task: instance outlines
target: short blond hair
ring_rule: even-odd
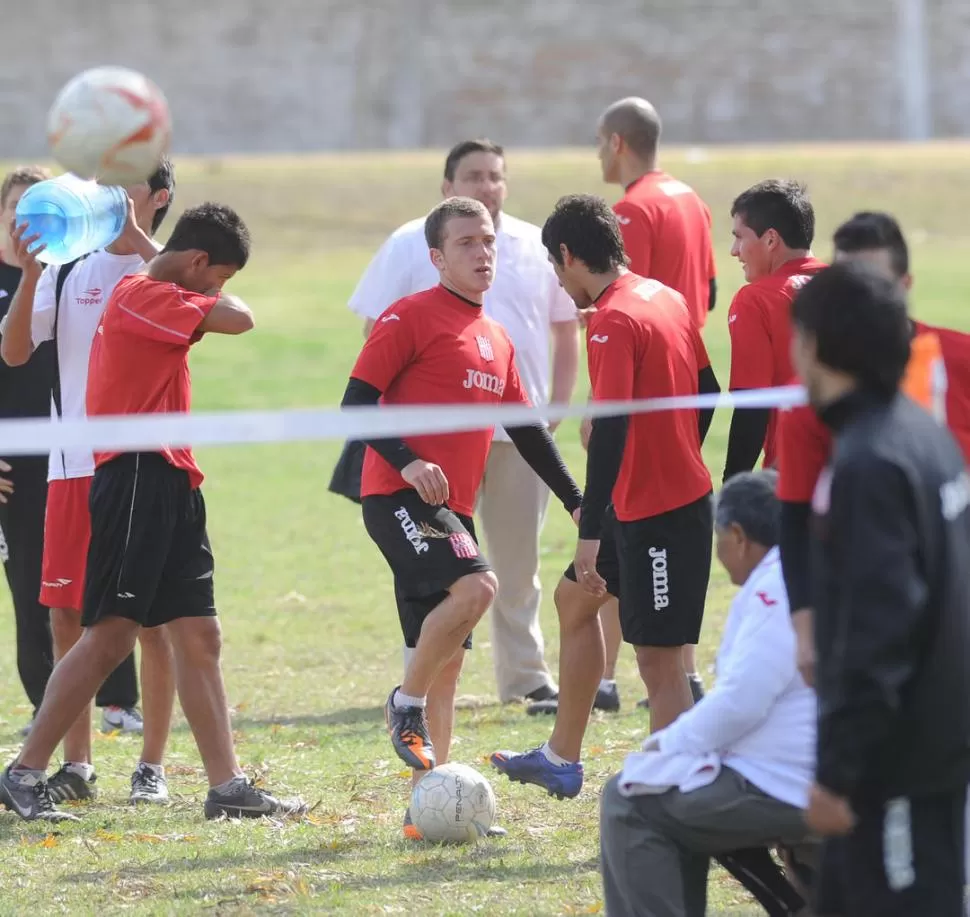
[[[22,165],[15,168],[6,175],[0,185],[0,209],[5,206],[11,190],[18,185],[30,186],[53,177],[51,171],[45,167],[38,165]]]

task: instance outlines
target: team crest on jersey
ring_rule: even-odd
[[[805,286],[811,278],[809,275],[793,275],[789,281],[793,289],[798,290]]]
[[[476,340],[479,352],[482,359],[487,362],[490,362],[494,360],[494,354],[491,342],[488,337],[481,335],[477,335]]]

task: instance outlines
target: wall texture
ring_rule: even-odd
[[[37,156],[44,152],[44,115],[59,86],[83,67],[117,62],[142,69],[161,85],[173,106],[178,153],[209,153],[443,146],[467,135],[487,134],[507,144],[538,146],[590,143],[598,111],[612,100],[629,93],[647,96],[661,109],[667,141],[688,143],[891,138],[904,136],[897,0],[578,0],[100,0],[35,0],[3,3],[4,64],[0,70],[0,157]],[[970,134],[970,1],[925,0],[931,125],[935,136]]]

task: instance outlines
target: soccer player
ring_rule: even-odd
[[[790,305],[797,290],[813,275],[827,266],[811,254],[815,223],[814,210],[803,187],[793,181],[769,180],[755,185],[737,197],[732,208],[734,242],[730,253],[741,262],[747,284],[737,291],[729,309],[728,322],[731,345],[730,391],[787,385],[793,376],[789,351],[791,338]],[[745,408],[735,410],[731,422],[723,480],[739,472],[753,469],[763,448],[765,468],[775,466],[777,410]]]
[[[631,97],[614,102],[601,116],[597,129],[598,153],[604,182],[621,184],[625,195],[614,206],[632,272],[655,279],[682,294],[701,329],[716,302],[716,269],[711,233],[711,214],[709,208],[690,186],[658,168],[658,148],[663,125],[654,105],[641,98]],[[606,638],[608,663],[617,658],[621,636],[616,599],[612,599],[600,610]],[[610,664],[598,691],[596,707],[619,710],[619,697]],[[685,661],[695,699],[703,694],[702,679],[696,671],[695,647],[685,647]],[[648,699],[639,701],[637,706],[648,707]]]
[[[832,448],[832,434],[810,406],[799,406],[779,414],[778,439],[779,498],[782,502],[782,561],[799,643],[799,657],[803,676],[810,684],[814,678],[814,636],[810,603],[809,528],[812,494]],[[966,394],[970,389],[970,336],[947,329],[933,328],[911,320],[911,355],[902,384],[903,391],[948,425],[970,462],[970,414]],[[835,262],[862,260],[871,263],[896,282],[905,293],[912,289],[908,247],[898,222],[888,213],[861,211],[840,226],[833,236]],[[947,381],[952,374],[954,383]]]
[[[44,268],[30,248],[35,239],[25,238],[26,223],[14,235],[24,273],[7,316],[0,354],[9,365],[19,365],[30,360],[33,348],[54,339],[58,363],[52,413],[67,418],[84,418],[89,356],[103,308],[117,283],[126,275],[137,272],[156,255],[158,247],[151,237],[161,224],[171,204],[174,187],[174,169],[165,159],[148,180],[128,187],[129,217],[121,236],[113,244],[70,265]],[[81,612],[86,558],[90,536],[89,497],[96,459],[88,449],[53,450],[50,456],[48,496],[45,525],[41,603],[49,608],[56,662],[82,637]],[[170,647],[164,629],[142,635],[142,687],[147,728],[134,706],[138,696],[133,657],[113,678],[113,691],[127,694],[123,708],[104,710],[101,728],[143,732],[143,752],[132,777],[131,802],[165,802],[168,792],[162,763],[174,702],[174,680]],[[97,778],[92,762],[90,709],[85,709],[65,737],[64,764],[48,784],[54,800],[94,798]]]
[[[415,782],[428,770],[447,760],[453,732],[454,698],[466,648],[471,646],[471,633],[496,595],[497,579],[478,545],[471,513],[486,465],[492,428],[458,433],[367,441],[361,491],[364,526],[391,568],[408,659],[403,682],[391,692],[386,705],[387,726],[397,755],[413,769]],[[496,231],[489,210],[477,200],[449,197],[430,212],[425,223],[426,244],[441,281],[436,287],[394,302],[379,318],[353,368],[343,400],[344,406],[372,404],[473,404],[530,403],[514,362],[514,347],[506,330],[482,311],[496,268]],[[571,513],[577,513],[583,496],[566,468],[543,422],[530,426],[505,428],[517,450]],[[404,836],[419,837],[406,811]]]
[[[18,673],[35,715],[53,666],[53,651],[48,609],[39,603],[47,490],[47,455],[13,457],[2,464],[9,472],[13,492],[8,500],[0,498],[0,554],[11,595],[15,618]],[[26,366],[14,368],[0,362],[0,418],[44,417],[50,414],[50,394],[56,369],[52,343],[45,343]],[[22,274],[11,236],[17,204],[28,187],[52,176],[48,170],[39,166],[22,166],[8,173],[0,185],[0,225],[7,238],[0,252],[0,321],[6,313]]]
[[[579,332],[574,305],[559,287],[541,244],[540,228],[506,213],[507,174],[504,148],[485,138],[456,143],[445,159],[441,192],[443,197],[464,196],[480,201],[489,211],[495,228],[498,253],[493,282],[484,295],[484,313],[504,326],[514,344],[519,375],[532,404],[568,403],[576,383],[579,358]],[[495,678],[500,701],[509,702],[519,698],[540,702],[554,700],[558,689],[544,659],[544,642],[540,622],[539,538],[549,503],[549,488],[530,470],[503,428],[495,431],[476,503],[489,557],[500,583],[490,614]],[[365,320],[365,337],[380,315],[399,299],[437,286],[440,276],[428,256],[424,217],[407,222],[390,235],[363,274],[349,302],[349,308]],[[340,491],[353,497],[354,481],[348,480]],[[349,448],[342,458],[354,455]],[[551,422],[550,433],[559,425]]]
[[[813,601],[818,659],[816,678],[819,712],[815,781],[805,819],[811,831],[827,839],[818,876],[816,911],[850,916],[880,914],[962,915],[965,895],[965,807],[970,768],[970,679],[966,660],[970,651],[970,513],[970,481],[961,451],[947,429],[900,392],[912,335],[903,289],[870,263],[838,263],[811,280],[793,300],[793,360],[814,408],[834,436],[832,455],[813,494]]]
[[[97,454],[91,493],[91,541],[87,559],[82,621],[84,635],[55,668],[34,727],[16,761],[0,776],[0,799],[24,819],[61,820],[74,817],[55,808],[43,775],[57,743],[93,696],[102,679],[133,647],[138,635],[166,625],[171,638],[179,698],[211,784],[204,806],[205,817],[250,817],[294,811],[302,804],[279,800],[247,780],[236,759],[220,663],[221,634],[214,601],[213,557],[206,529],[206,508],[200,488],[203,477],[189,448],[164,448],[150,452]],[[138,274],[121,279],[104,311],[92,349],[86,401],[89,416],[189,412],[191,397],[188,349],[206,333],[241,334],[253,328],[252,312],[240,299],[220,291],[249,260],[249,232],[234,210],[208,202],[181,215],[164,249]]]
[[[713,552],[712,483],[700,451],[714,410],[653,412],[594,419],[588,446],[587,473],[576,554],[556,589],[556,603],[560,624],[560,699],[553,733],[546,745],[523,754],[497,751],[490,761],[515,781],[535,783],[560,798],[578,795],[582,786],[581,746],[593,701],[604,668],[605,648],[598,611],[608,595],[619,599],[623,640],[633,645],[650,704],[652,730],[661,730],[693,705],[683,657],[683,646],[698,642]],[[690,395],[719,391],[699,330],[680,293],[628,270],[617,218],[603,199],[590,195],[569,195],[560,200],[543,228],[543,239],[560,281],[580,309],[592,307],[587,326],[587,351],[593,402]]]

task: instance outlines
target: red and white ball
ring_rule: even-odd
[[[160,89],[144,75],[130,69],[116,66],[104,66],[87,70],[74,77],[60,91],[48,113],[47,136],[52,155],[63,168],[85,179],[95,178],[104,185],[129,185],[146,180],[156,169],[162,157],[168,152],[171,135],[171,121],[168,103]]]

